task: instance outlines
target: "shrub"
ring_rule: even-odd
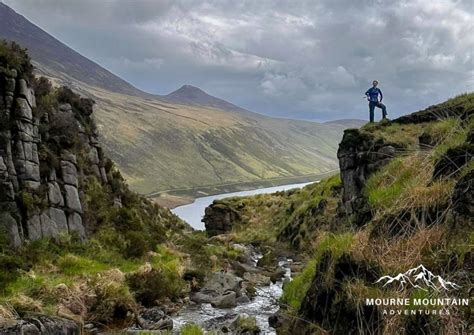
[[[55,111],[50,114],[50,119],[48,133],[49,131],[49,142],[53,142],[56,146],[58,150],[61,149],[68,149],[80,146],[81,143],[78,136],[79,132],[79,127],[78,123],[73,114],[59,111]]]
[[[185,286],[185,282],[181,277],[181,266],[178,258],[166,252],[160,252],[154,259],[152,263],[127,276],[127,281],[129,286],[137,300],[146,306],[151,306],[161,299],[166,298],[174,299],[180,296]]]
[[[20,74],[24,76],[28,79],[31,79],[33,75],[33,67],[30,58],[27,53],[27,49],[22,48],[20,45],[15,42],[8,42],[3,39],[0,43],[0,66],[4,67],[8,69],[16,69]]]
[[[48,204],[46,198],[43,194],[26,191],[21,191],[19,194],[19,198],[23,207],[28,211],[32,211],[46,208]]]
[[[97,275],[91,283],[96,295],[95,303],[91,307],[89,314],[89,319],[94,321],[108,323],[114,320],[121,320],[126,319],[128,312],[133,312],[137,309],[136,304],[126,284],[124,275],[119,269],[113,269],[106,272],[97,274]]]

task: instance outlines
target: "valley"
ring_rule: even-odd
[[[345,120],[323,123],[273,118],[248,111],[221,99],[216,98],[193,86],[186,85],[168,95],[154,95],[141,91],[65,45],[6,6],[0,3],[0,38],[12,39],[28,49],[38,75],[46,76],[56,85],[66,85],[82,95],[91,98],[96,102],[94,115],[99,129],[104,150],[119,167],[131,188],[142,194],[170,193],[170,197],[158,199],[158,203],[180,203],[199,194],[214,194],[231,190],[237,190],[309,180],[312,175],[323,174],[337,168],[336,149],[344,128],[363,124],[358,120]]]

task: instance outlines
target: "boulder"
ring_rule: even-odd
[[[243,304],[248,303],[250,302],[250,298],[246,295],[243,295],[237,298],[236,299],[236,303],[239,304]]]
[[[0,334],[17,334],[40,335],[56,335],[60,334],[65,335],[81,335],[81,327],[72,320],[52,316],[38,315],[33,315],[31,316],[27,316],[22,319],[10,320],[7,322],[0,323]]]
[[[197,303],[212,303],[218,306],[226,306],[229,304],[235,304],[235,298],[242,296],[241,287],[242,279],[230,273],[218,272],[219,273],[214,273],[210,280],[206,283],[202,289],[190,295],[191,300]],[[229,295],[229,292],[233,292],[235,295]]]
[[[248,272],[244,274],[244,280],[251,283],[252,284],[258,286],[267,286],[271,284],[271,278],[262,274],[258,273],[250,273]]]
[[[248,335],[256,335],[261,333],[261,330],[259,328],[255,317],[248,316],[247,314],[242,314],[226,313],[228,314],[211,319],[204,323],[205,327],[216,331],[220,334]]]
[[[144,330],[173,330],[173,320],[168,316],[160,309],[157,307],[152,307],[142,311],[137,318],[137,323],[140,328]]]
[[[211,278],[204,286],[202,290],[205,291],[217,292],[219,294],[223,294],[228,291],[234,291],[240,297],[241,285],[242,279],[230,273],[220,272],[216,272]]]
[[[233,291],[228,291],[223,294],[218,296],[215,298],[211,300],[211,304],[213,307],[220,308],[231,308],[236,306],[236,293]]]
[[[205,224],[206,230],[209,236],[212,236],[225,233],[230,231],[236,222],[240,221],[240,216],[239,212],[235,210],[226,204],[214,201],[210,206],[205,209],[205,214],[202,220]]]

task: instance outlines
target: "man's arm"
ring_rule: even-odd
[[[365,92],[365,94],[368,100],[370,100],[369,96],[370,88]]]
[[[380,96],[380,101],[381,103],[383,99],[383,95],[381,90],[379,89],[378,89]]]

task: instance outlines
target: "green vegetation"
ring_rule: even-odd
[[[431,182],[433,170],[429,157],[423,154],[418,154],[394,159],[383,169],[372,176],[367,182],[365,188],[368,198],[369,203],[375,211],[379,212],[383,215],[400,212],[402,209],[411,208],[418,208],[424,206],[434,206],[445,203],[451,194],[455,183],[451,180],[448,180]]]
[[[284,292],[281,299],[282,303],[290,307],[293,313],[296,313],[299,309],[303,299],[306,295],[308,289],[316,272],[316,269],[321,259],[322,255],[326,252],[330,252],[334,260],[337,259],[345,252],[349,251],[353,241],[353,234],[349,233],[337,234],[339,235],[330,234],[320,237],[321,239],[316,248],[313,255],[307,263],[303,271],[294,277],[292,281],[288,282],[284,287]]]
[[[310,242],[317,227],[334,225],[336,221],[329,219],[336,211],[341,182],[339,175],[334,175],[309,185],[303,188],[270,194],[263,194],[250,197],[242,197],[228,198],[215,202],[222,204],[239,212],[241,216],[241,222],[233,228],[232,234],[235,241],[249,243],[257,241],[268,244],[283,243],[290,242],[291,246],[297,249],[307,247],[311,248]]]
[[[181,330],[180,330],[182,335],[204,335],[204,331],[197,325],[193,324],[188,324],[181,328]]]
[[[20,76],[23,76],[28,79],[32,78],[33,67],[31,64],[30,58],[27,53],[27,50],[23,48],[18,44],[14,42],[8,42],[4,40],[0,40],[0,71],[10,71],[14,69],[19,72]]]

